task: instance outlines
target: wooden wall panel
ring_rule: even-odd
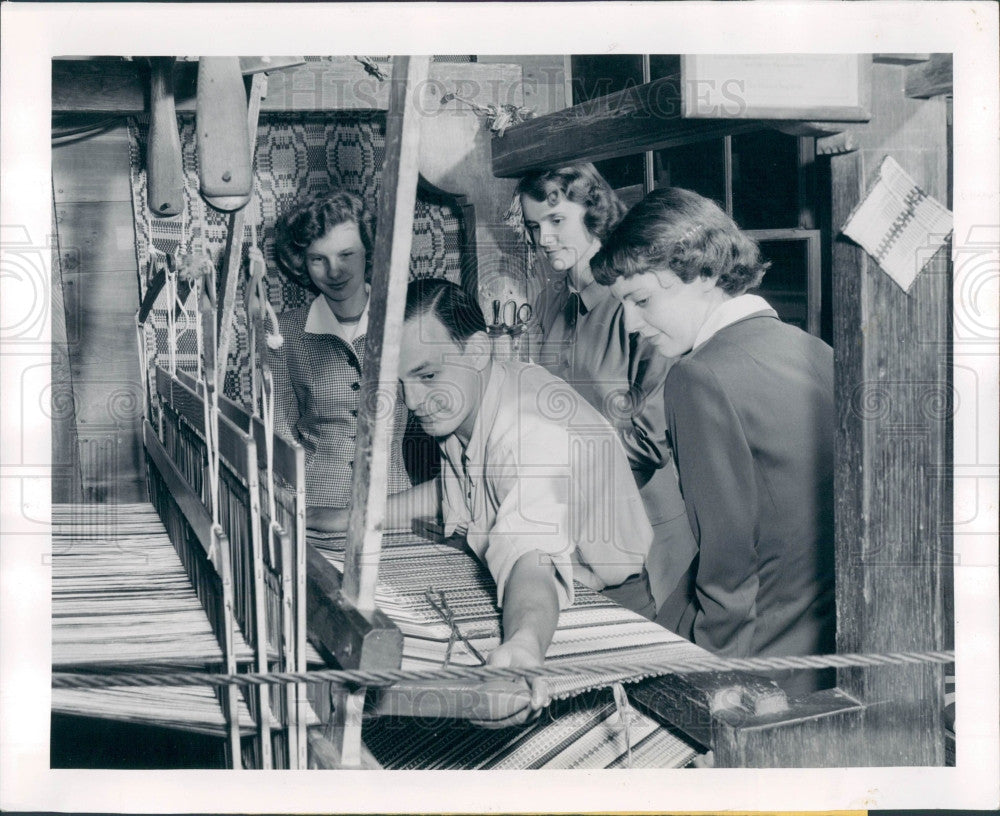
[[[52,431],[51,452],[52,502],[57,503],[72,503],[82,500],[82,488],[72,375],[70,364],[61,268],[57,246],[53,254],[52,270],[51,329],[51,401]]]
[[[58,180],[53,189],[56,205],[71,202],[131,202],[129,170],[128,137],[124,127],[116,127],[71,146],[71,149],[56,148],[52,152],[52,170],[54,180]]]
[[[74,428],[54,436],[53,461],[76,463],[80,483],[57,489],[72,492],[83,500],[114,503],[140,501],[145,499],[141,437],[142,389],[134,322],[139,296],[129,169],[127,134],[123,125],[107,132],[53,148],[53,183],[60,275],[54,282],[62,305],[64,343],[63,369],[54,368],[53,374],[72,389]],[[72,445],[75,432],[76,451],[64,451],[64,445]]]
[[[523,104],[538,116],[562,109],[569,106],[568,84],[569,80],[568,59],[562,55],[480,55],[477,59],[480,64],[504,63],[520,66],[522,74]]]
[[[861,248],[841,236],[833,242],[834,343],[839,416],[836,484],[838,651],[883,652],[944,648],[946,641],[945,583],[952,579],[945,549],[952,515],[950,474],[950,401],[951,271],[946,248],[923,270],[908,294],[895,284]],[[830,159],[832,190],[832,224],[835,235],[864,195],[885,155],[893,156],[925,191],[944,201],[947,175],[946,105],[944,99],[916,100],[902,94],[904,66],[878,63],[873,68],[873,116],[868,126],[844,125],[859,149]],[[865,703],[866,752],[857,763],[870,765],[943,764],[944,754],[940,714],[943,707],[942,669],[936,667],[897,667],[839,673],[839,686]]]
[[[64,273],[118,271],[135,271],[137,267],[135,239],[131,201],[114,201],[110,202],[84,202],[59,204],[56,208],[56,217]],[[138,297],[138,280],[133,278],[132,287]],[[75,172],[84,172],[82,167]]]

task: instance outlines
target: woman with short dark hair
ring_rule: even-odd
[[[693,534],[688,525],[666,437],[660,397],[670,361],[658,355],[653,347],[625,326],[622,307],[607,288],[595,283],[590,267],[592,258],[626,212],[626,207],[592,164],[582,163],[532,173],[519,180],[507,220],[535,249],[547,280],[535,306],[534,330],[531,336],[532,359],[568,383],[613,424],[624,445],[654,533],[644,575],[634,588],[637,595],[645,593],[645,602],[622,597],[624,604],[659,621],[657,612],[684,575],[695,550]]]
[[[698,555],[687,581],[666,605],[667,626],[711,651],[733,657],[823,654],[834,648],[833,481],[835,416],[832,349],[821,340],[782,322],[763,298],[747,292],[758,285],[766,269],[756,245],[716,204],[689,190],[669,188],[654,191],[628,213],[594,261],[595,277],[622,302],[628,325],[648,338],[663,355],[677,359],[666,378],[664,397],[666,418],[688,516],[697,537]],[[811,674],[784,681],[790,690],[805,691],[822,681]]]
[[[275,425],[278,432],[300,441],[306,451],[307,505],[344,507],[350,505],[362,364],[365,351],[374,227],[359,197],[341,188],[300,200],[276,225],[276,257],[280,268],[292,280],[318,295],[309,305],[283,313],[278,320],[284,343],[270,355],[275,397]],[[395,427],[388,464],[388,485],[390,494],[408,488],[411,484],[403,458],[402,445],[408,414],[398,396],[394,408]]]

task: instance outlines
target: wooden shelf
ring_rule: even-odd
[[[507,130],[503,136],[492,140],[492,171],[497,177],[516,177],[530,171],[572,162],[594,161],[703,141],[766,127],[768,123],[762,120],[704,119],[682,119],[678,76],[668,76],[531,120]]]
[[[763,128],[774,128],[797,135],[829,135],[841,132],[843,122],[864,122],[870,118],[871,58],[860,55],[785,55],[773,66],[757,55],[738,57],[682,57],[677,72],[528,121],[493,139],[492,169],[495,176],[514,177],[535,170],[572,162],[595,161],[690,144]],[[742,69],[747,84],[742,95],[735,95],[729,81],[718,77],[739,76]],[[830,76],[830,64],[848,62],[843,78]]]

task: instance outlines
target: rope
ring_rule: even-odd
[[[251,234],[250,245],[248,249],[248,261],[247,278],[245,294],[245,307],[247,322],[249,353],[250,385],[250,394],[251,412],[257,409],[260,384],[258,380],[257,342],[253,303],[256,297],[256,284],[254,276],[255,251],[259,251],[256,224],[252,219],[249,226]],[[257,193],[257,185],[255,180],[254,193]]]
[[[251,244],[248,250],[247,299],[247,315],[251,357],[250,361],[251,375],[251,404],[257,403],[259,389],[259,401],[261,418],[265,428],[265,472],[269,527],[267,532],[268,552],[271,565],[275,564],[274,538],[280,527],[277,522],[273,464],[274,448],[274,398],[270,368],[266,356],[257,361],[257,316],[261,316],[261,329],[266,332],[266,316],[274,313],[268,298],[264,277],[266,273],[265,259],[258,246],[256,222],[250,221]],[[261,377],[257,377],[258,365],[261,369]],[[283,564],[283,570],[287,571],[288,565]],[[277,332],[277,321],[275,316],[275,326]]]
[[[172,375],[176,373],[176,359],[177,335],[174,314],[175,305],[178,301],[176,272],[168,261],[164,266],[165,274],[165,288],[167,295],[167,319],[168,341],[168,362],[169,370]],[[151,245],[151,250],[159,252],[160,251]]]
[[[597,684],[606,686],[626,677],[632,682],[660,675],[741,670],[751,672],[799,669],[874,667],[897,665],[948,664],[954,662],[954,651],[927,651],[878,654],[839,654],[808,656],[733,658],[709,656],[679,660],[655,659],[637,663],[596,663],[577,665],[547,665],[535,668],[505,668],[490,666],[436,668],[425,670],[342,670],[328,669],[298,672],[216,674],[203,672],[92,674],[53,672],[52,688],[78,688],[139,687],[204,685],[221,687],[233,684],[241,686],[332,683],[382,688],[400,683],[434,681],[468,681],[482,682],[499,679],[514,680],[525,678],[595,677]],[[581,693],[578,688],[560,696],[569,696]]]
[[[151,419],[150,404],[150,400],[148,355],[146,346],[145,327],[139,321],[139,312],[137,312],[134,319],[139,360],[143,379],[142,398],[142,417],[146,419]]]
[[[618,726],[622,730],[626,747],[625,762],[625,768],[632,768],[632,747],[631,726],[636,714],[628,699],[627,693],[621,682],[617,682],[612,685],[614,700],[618,717]]]

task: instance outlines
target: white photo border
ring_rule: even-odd
[[[964,535],[956,536],[957,766],[953,768],[881,768],[773,770],[490,772],[279,772],[185,771],[107,771],[49,770],[50,585],[45,555],[52,548],[44,526],[49,506],[50,431],[46,416],[20,415],[9,406],[23,389],[45,387],[25,372],[48,359],[48,320],[33,342],[6,344],[1,351],[3,452],[0,465],[2,613],[0,621],[0,806],[5,810],[100,812],[538,812],[863,809],[872,808],[994,808],[1000,803],[998,739],[997,458],[997,344],[955,342],[955,365],[973,371],[980,391],[971,422],[955,423],[955,451],[971,458],[976,479],[955,481],[955,508]],[[956,264],[956,311],[970,310],[978,325],[996,330],[999,232],[997,5],[991,2],[762,2],[753,3],[260,4],[4,3],[2,10],[2,216],[5,242],[14,227],[42,247],[51,231],[50,112],[51,58],[64,55],[195,54],[420,54],[465,52],[478,54],[691,53],[954,53],[954,177],[955,251],[983,239],[994,264],[971,302]],[[1,297],[2,326],[25,304]],[[48,281],[43,279],[36,296],[45,298]]]

